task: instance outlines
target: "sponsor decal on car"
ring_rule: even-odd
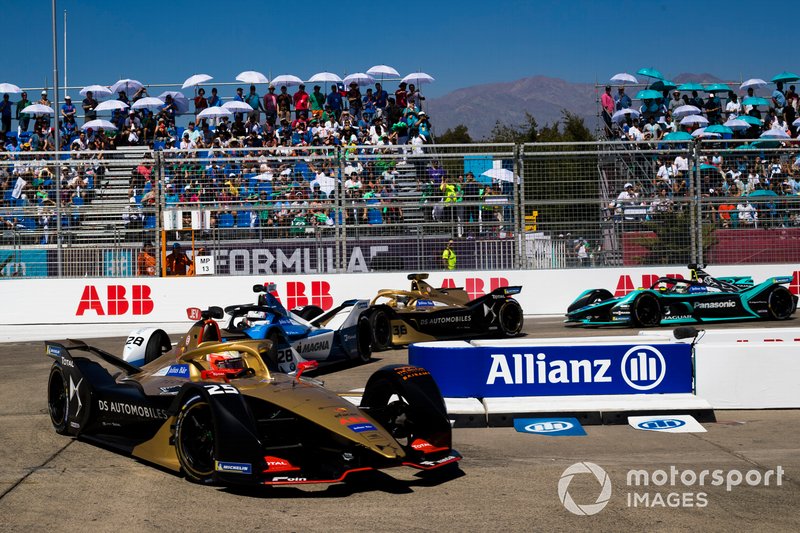
[[[351,424],[347,426],[351,431],[358,433],[369,431],[375,431],[378,429],[370,423],[360,423],[358,424]]]
[[[100,411],[138,417],[146,419],[159,419],[166,420],[168,417],[166,411],[158,408],[154,408],[117,401],[99,400],[98,407]]]
[[[249,463],[227,462],[219,461],[215,461],[215,470],[219,472],[233,473],[242,474],[252,474],[252,465]]]
[[[470,315],[453,315],[449,316],[438,317],[428,318],[423,318],[419,320],[420,326],[432,325],[451,324],[471,322],[472,318]]]
[[[171,377],[175,377],[188,379],[190,375],[189,370],[189,365],[185,364],[180,364],[178,365],[172,365],[167,369],[166,376]]]
[[[732,300],[722,300],[724,301],[701,302],[697,302],[693,304],[695,309],[716,309],[735,308],[737,305],[736,301]]]
[[[56,357],[62,357],[61,348],[58,346],[51,345],[47,345],[47,349],[46,353],[51,356]]]

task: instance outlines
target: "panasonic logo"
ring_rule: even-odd
[[[727,300],[723,301],[703,302],[698,302],[694,304],[694,309],[710,309],[733,308],[737,306],[736,302],[732,300]]]
[[[611,359],[577,360],[566,361],[562,360],[547,361],[547,356],[543,353],[534,354],[530,353],[523,354],[511,354],[511,365],[504,354],[491,354],[492,362],[486,384],[493,385],[499,380],[508,385],[514,384],[579,383],[609,383],[613,379],[606,374],[611,364]]]

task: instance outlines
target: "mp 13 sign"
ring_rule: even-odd
[[[445,397],[491,397],[686,393],[692,392],[692,363],[691,346],[687,344],[540,346],[497,346],[437,348],[434,342],[422,345],[412,345],[409,350],[409,364],[426,368],[431,372]]]

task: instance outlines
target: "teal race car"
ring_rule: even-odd
[[[712,278],[700,266],[690,265],[691,277],[687,279],[660,277],[651,287],[640,289],[616,298],[607,289],[589,289],[580,294],[568,308],[565,323],[590,326],[609,325],[648,327],[663,325],[706,323],[745,320],[787,320],[795,313],[798,300],[785,286],[792,281],[792,276],[775,276],[756,285],[750,276]]]

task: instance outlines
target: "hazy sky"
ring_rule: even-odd
[[[653,66],[669,77],[683,72],[710,73],[729,81],[757,77],[768,79],[782,70],[800,71],[800,55],[792,51],[797,41],[799,2],[760,3],[731,0],[726,2],[648,1],[571,2],[507,1],[411,2],[353,1],[249,2],[233,3],[216,0],[122,2],[62,0],[57,6],[60,84],[63,84],[63,11],[68,10],[68,85],[111,84],[121,77],[138,79],[146,84],[180,83],[194,73],[210,73],[217,83],[232,82],[239,71],[258,70],[270,77],[287,72],[306,79],[318,71],[333,71],[341,76],[379,64],[393,65],[402,75],[422,69],[436,78],[436,82],[422,88],[428,96],[440,96],[459,87],[544,75],[579,82],[604,82],[615,73]],[[0,66],[0,81],[33,88],[52,83],[51,2],[43,0],[15,1],[3,5],[4,60]],[[225,87],[219,93],[231,95],[234,87]]]

